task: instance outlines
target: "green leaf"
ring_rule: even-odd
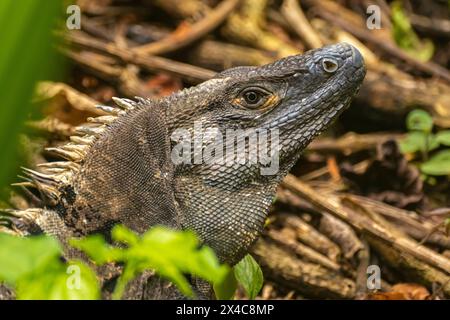
[[[217,299],[222,300],[232,300],[235,294],[237,287],[237,281],[234,272],[234,270],[230,269],[223,281],[215,283],[213,287]]]
[[[405,138],[399,142],[401,152],[406,153],[413,153],[418,151],[427,152],[436,149],[439,145],[436,139],[436,136],[422,132],[418,131],[414,131],[407,134]],[[428,144],[426,142],[428,138]]]
[[[0,281],[4,281],[15,288],[17,299],[98,299],[100,296],[99,286],[95,275],[92,270],[82,263],[78,261],[74,261],[67,265],[60,260],[61,248],[57,240],[47,236],[39,236],[24,238],[4,234],[0,234]]]
[[[421,40],[414,31],[408,17],[404,12],[401,1],[395,1],[391,3],[391,15],[393,28],[392,29],[393,37],[398,46],[416,59],[423,61],[429,61],[432,57],[434,53],[434,43],[429,39],[425,39]]]
[[[117,225],[111,230],[112,239],[118,242],[121,242],[125,244],[132,245],[136,245],[139,240],[139,239],[138,235],[129,229],[122,225]]]
[[[420,166],[421,171],[426,174],[431,175],[450,175],[450,150],[444,150],[439,152],[427,161]]]
[[[200,244],[195,234],[191,231],[176,231],[170,230],[164,227],[154,227],[143,235],[142,240],[144,251],[148,251],[148,248],[155,248],[152,250],[158,257],[152,257],[159,262],[167,262],[173,264],[183,272],[187,272],[207,280],[212,283],[217,281],[221,281],[226,275],[228,268],[220,264],[214,252],[211,248],[204,246],[199,248]]]
[[[433,127],[433,122],[432,118],[426,111],[417,109],[410,112],[407,117],[406,122],[406,123],[408,130],[414,130],[421,131],[427,133],[431,132],[431,131]]]
[[[129,261],[125,266],[122,272],[122,273],[117,281],[116,286],[112,294],[112,299],[114,300],[118,300],[122,297],[124,292],[126,288],[127,283],[136,277],[139,273],[141,269],[140,267],[136,265],[136,261]],[[189,287],[186,289],[188,290],[191,288]]]
[[[71,240],[71,244],[75,247],[84,251],[96,262],[100,264],[113,261],[124,263],[124,271],[118,281],[112,297],[116,299],[121,297],[128,281],[132,279],[145,270],[155,270],[159,275],[168,279],[178,286],[181,292],[187,296],[192,297],[193,293],[188,280],[185,275],[190,274],[204,279],[213,284],[220,283],[224,280],[230,268],[220,264],[213,250],[206,246],[200,247],[200,242],[194,233],[190,231],[176,231],[160,226],[153,227],[141,236],[137,235],[124,226],[116,226],[112,232],[112,238],[117,241],[129,245],[122,248],[112,246],[105,241],[103,237],[97,236],[91,236],[84,239]]]
[[[0,233],[0,280],[5,281],[10,284],[14,284],[21,278],[35,270],[47,265],[58,258],[60,253],[60,247],[58,243],[55,239],[45,236],[39,236],[31,238],[22,238]]]
[[[247,295],[250,299],[254,299],[257,295],[261,289],[263,284],[263,275],[260,267],[251,255],[247,254],[234,268],[235,277],[244,289]]]
[[[19,281],[17,285],[17,299],[22,300],[38,299],[41,300],[92,300],[100,298],[100,291],[95,273],[83,263],[78,261],[73,261],[67,267],[61,263],[51,265],[42,270],[38,270]]]
[[[445,130],[438,132],[436,135],[436,140],[439,144],[447,146],[450,146],[450,130]]]
[[[0,21],[1,39],[0,62],[1,103],[0,112],[0,143],[2,150],[0,157],[0,186],[3,187],[11,179],[15,179],[16,171],[20,166],[20,161],[25,160],[18,157],[18,134],[23,128],[23,122],[30,113],[33,90],[38,80],[50,80],[64,69],[55,53],[59,41],[52,35],[57,28],[56,24],[59,16],[65,18],[60,0],[47,1],[23,0],[19,2],[15,0],[0,0]]]
[[[79,238],[74,238],[69,240],[69,244],[76,248],[81,250],[85,252],[93,261],[99,265],[102,265],[106,263],[116,261],[120,261],[122,257],[122,251],[118,248],[113,247],[107,243],[103,236],[99,234],[93,235],[78,239]]]

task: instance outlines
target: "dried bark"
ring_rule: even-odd
[[[260,239],[255,245],[252,251],[255,257],[262,266],[265,277],[273,280],[297,291],[310,297],[321,298],[327,298],[350,299],[354,297],[355,293],[355,283],[350,279],[346,278],[319,265],[306,262],[296,257],[288,251],[264,239]]]

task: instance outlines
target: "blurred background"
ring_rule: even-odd
[[[10,184],[19,181],[20,167],[35,168],[38,163],[57,160],[45,148],[63,144],[88,117],[103,114],[95,105],[112,103],[112,97],[161,97],[211,78],[216,72],[238,65],[261,65],[288,55],[296,54],[328,44],[345,41],[357,46],[364,56],[368,71],[363,86],[352,105],[329,131],[313,142],[292,171],[291,180],[279,188],[264,237],[254,248],[253,253],[263,269],[266,280],[260,298],[438,299],[450,296],[450,240],[448,236],[450,225],[450,1],[406,0],[300,0],[120,0],[74,1],[1,0],[0,5],[1,48],[0,53],[0,208],[26,208],[31,206],[24,189]],[[381,290],[369,290],[366,285],[367,269],[371,265],[380,266],[383,280]],[[327,212],[322,194],[339,204],[336,212]],[[384,231],[376,235],[376,229],[381,226]],[[347,218],[339,210],[349,213]]]

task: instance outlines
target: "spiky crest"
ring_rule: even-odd
[[[101,116],[87,118],[87,124],[75,128],[75,135],[70,137],[69,142],[62,146],[46,148],[46,151],[60,158],[64,159],[64,161],[58,161],[42,163],[37,165],[38,169],[34,170],[27,168],[22,168],[24,176],[20,176],[24,181],[12,184],[24,188],[33,188],[37,190],[44,205],[56,205],[61,198],[63,190],[68,186],[72,185],[74,178],[80,170],[82,163],[90,149],[95,142],[106,130],[110,126],[121,116],[134,109],[140,104],[148,103],[147,99],[139,97],[135,97],[136,101],[128,99],[124,99],[113,97],[116,106],[112,107],[110,106],[98,105],[95,107],[109,114]],[[40,225],[40,221],[47,215],[53,214],[44,208],[29,208],[27,209],[0,209],[0,211],[11,217]],[[7,232],[19,235],[26,235],[16,228],[10,229],[1,226],[0,232]]]

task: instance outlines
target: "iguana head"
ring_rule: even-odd
[[[261,67],[236,67],[220,73],[214,78],[196,87],[180,92],[165,100],[167,104],[167,119],[172,142],[172,160],[176,163],[177,199],[184,213],[183,227],[194,229],[204,241],[215,249],[223,260],[233,263],[242,256],[261,230],[277,184],[297,160],[301,152],[313,138],[324,130],[348,105],[360,86],[365,74],[363,58],[357,49],[345,42],[310,51],[303,55],[291,56]]]

